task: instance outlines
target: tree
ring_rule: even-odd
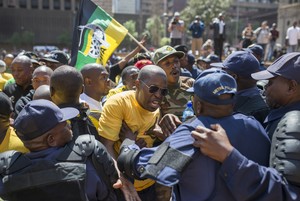
[[[181,19],[182,19],[186,22],[186,26],[189,26],[190,22],[192,22],[197,14],[198,15],[199,15],[206,26],[206,34],[208,34],[209,26],[213,19],[217,17],[219,13],[224,13],[230,5],[230,3],[233,1],[231,0],[188,0],[187,5],[183,11],[181,13]],[[225,21],[227,17],[225,14]]]
[[[138,34],[136,30],[136,22],[132,20],[128,20],[130,21],[126,21],[123,25],[133,37],[134,37],[138,40],[140,40],[136,37],[138,37]],[[129,51],[130,51],[137,45],[129,35],[127,35],[124,39],[121,46],[126,48],[128,52]]]
[[[159,47],[160,45],[164,30],[164,27],[160,17],[156,15],[152,17],[147,19],[146,25],[145,29],[147,30],[143,33],[147,33],[149,40],[151,45],[155,47]]]

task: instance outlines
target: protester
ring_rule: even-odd
[[[3,91],[11,100],[14,108],[17,101],[18,101],[21,96],[23,96],[27,95],[32,88],[31,80],[32,78],[33,69],[31,61],[27,56],[21,55],[23,56],[19,56],[14,59],[11,65],[12,74],[15,80],[15,83],[11,83],[6,85],[3,90]]]
[[[46,54],[43,58],[39,59],[39,61],[44,62],[46,66],[48,66],[53,70],[54,70],[60,66],[64,65],[68,65],[70,60],[70,56],[66,53],[64,51],[58,50],[53,50],[55,51],[51,51],[47,56]]]
[[[3,151],[14,150],[19,151],[24,153],[29,151],[24,146],[22,142],[17,136],[15,132],[13,127],[9,124],[11,124],[10,116],[11,117],[13,110],[12,104],[11,101],[7,95],[2,92],[0,92],[0,106],[1,104],[0,111],[0,153],[5,152]]]
[[[24,96],[20,97],[20,99],[16,102],[14,112],[13,118],[15,119],[18,115],[20,112],[29,101],[33,100],[33,96],[34,92],[39,86],[44,85],[49,85],[50,83],[50,78],[53,73],[53,70],[50,68],[46,66],[39,66],[41,67],[37,67],[33,72],[32,77],[32,85],[33,89],[30,90],[29,93]]]
[[[109,98],[115,94],[125,91],[131,90],[135,90],[136,88],[136,80],[138,76],[139,71],[140,71],[137,67],[133,66],[128,66],[122,71],[121,75],[121,79],[122,81],[121,86],[115,88],[110,90],[107,96],[107,98]]]
[[[176,45],[180,45],[184,42],[182,42],[182,38],[184,33],[185,28],[184,27],[184,21],[180,19],[180,13],[175,11],[174,16],[169,23],[168,28],[169,33],[170,31],[170,37],[171,41],[170,45],[173,47],[175,47]]]
[[[130,140],[125,140],[121,147],[121,152],[117,162],[120,170],[130,177],[147,178],[152,178],[164,185],[173,187],[172,200],[187,200],[191,201],[196,200],[236,200],[225,185],[222,174],[219,174],[220,168],[219,163],[205,156],[197,149],[193,145],[194,140],[190,134],[197,126],[202,125],[206,127],[217,122],[230,131],[230,140],[237,148],[241,152],[251,158],[259,164],[264,165],[268,164],[269,148],[270,142],[262,126],[255,120],[240,114],[233,114],[233,109],[234,95],[236,91],[236,83],[234,79],[224,71],[212,69],[213,71],[207,70],[202,72],[194,84],[193,91],[194,89],[193,107],[197,118],[193,118],[188,122],[183,124],[158,147],[140,149]],[[255,144],[255,148],[251,145]]]
[[[50,86],[48,85],[42,85],[38,87],[34,92],[33,96],[33,100],[43,99],[47,100],[52,101],[50,91]]]
[[[126,187],[125,181],[121,187],[118,180],[118,175],[112,159],[103,146],[92,137],[88,135],[81,136],[80,138],[76,139],[76,143],[72,142],[72,132],[67,121],[68,120],[78,115],[79,111],[74,108],[65,108],[61,109],[51,102],[46,100],[34,100],[26,105],[14,123],[14,127],[18,136],[30,151],[30,153],[23,155],[17,152],[6,152],[1,155],[2,160],[5,159],[2,164],[9,169],[6,171],[1,171],[0,195],[9,200],[46,200],[50,201],[59,200],[105,200],[117,200],[116,193],[112,187],[113,186],[122,188],[127,200],[140,200],[135,198],[136,194],[133,189]],[[31,182],[19,182],[24,178]],[[10,160],[11,156],[15,160]],[[129,193],[128,190],[133,190]]]
[[[205,70],[211,68],[211,64],[213,63],[217,63],[221,62],[220,58],[218,58],[220,57],[214,54],[211,54],[209,55],[205,58],[198,58],[197,60],[198,68],[203,69],[201,70]]]
[[[132,132],[136,133],[135,139],[140,146],[152,147],[154,141],[156,137],[151,131],[159,118],[160,113],[159,109],[161,101],[168,91],[167,88],[167,80],[165,72],[160,68],[154,65],[148,65],[141,69],[141,70],[136,81],[136,89],[134,92],[133,90],[119,93],[109,98],[105,104],[99,122],[99,134],[101,137],[101,141],[106,147],[111,156],[116,159],[119,153],[120,137],[120,133],[123,129],[122,125],[126,124]],[[156,195],[154,187],[154,181],[149,179],[145,180],[135,180],[134,185],[140,197],[144,201],[156,200]]]

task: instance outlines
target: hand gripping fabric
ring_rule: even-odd
[[[273,135],[272,140],[271,150],[270,157],[270,166],[274,168],[282,174],[287,180],[289,182],[295,185],[300,186],[300,111],[292,111],[285,114],[280,121]]]

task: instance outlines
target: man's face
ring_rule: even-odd
[[[182,68],[186,68],[184,67],[188,66],[188,58],[186,54],[181,58],[180,59],[180,67]]]
[[[131,69],[130,72],[128,72],[123,81],[123,84],[126,85],[127,89],[131,90],[136,88],[135,84],[138,76],[139,70],[137,69]]]
[[[30,83],[31,82],[32,74],[32,70],[33,70],[30,66],[26,66],[28,65],[21,62],[13,62],[11,66],[12,74],[14,78],[16,83],[21,86],[24,86]]]
[[[155,76],[155,75],[148,79],[143,81],[141,80],[137,80],[136,83],[136,88],[137,86],[136,93],[136,98],[139,104],[145,109],[152,112],[159,108],[165,94],[162,94],[167,91],[167,84],[166,77],[162,75]]]
[[[49,134],[53,135],[54,138],[56,143],[56,147],[61,147],[65,145],[67,143],[71,141],[73,137],[71,127],[69,123],[66,121],[60,123],[52,129],[50,130]]]
[[[289,100],[288,99],[289,84],[290,80],[287,79],[280,76],[279,76],[269,79],[268,83],[265,87],[265,89],[266,101],[270,108],[274,109],[278,108],[287,104]]]
[[[94,89],[100,96],[104,96],[107,95],[110,89],[110,85],[109,76],[108,72],[105,70],[103,71],[98,73],[98,75],[92,78],[92,84],[91,84]]]
[[[167,76],[167,79],[168,85],[173,85],[178,83],[180,75],[180,62],[178,57],[174,56],[169,56],[158,63],[158,67],[159,65],[165,72]]]
[[[47,73],[43,72],[35,72],[32,77],[32,85],[34,90],[36,90],[39,86],[44,85],[50,85],[50,77]]]

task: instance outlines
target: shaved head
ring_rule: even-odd
[[[50,89],[49,85],[42,85],[38,87],[35,91],[33,96],[33,100],[44,99],[51,101]]]
[[[80,72],[79,72],[73,67],[67,65],[63,65],[54,70],[54,71],[50,79],[50,85],[51,97],[53,102],[58,105],[60,104],[64,104],[79,103],[79,97],[83,90],[83,78]]]
[[[90,77],[88,78],[95,76],[95,73],[98,73],[96,74],[103,72],[101,71],[106,71],[106,70],[102,65],[94,63],[90,63],[92,64],[88,64],[84,65],[80,72],[81,72],[81,73],[83,77],[83,78]]]
[[[166,73],[165,72],[161,67],[154,65],[148,65],[144,67],[140,70],[138,77],[138,80],[140,80],[144,81],[150,79],[154,76],[160,76],[158,75],[165,77],[166,77]]]

